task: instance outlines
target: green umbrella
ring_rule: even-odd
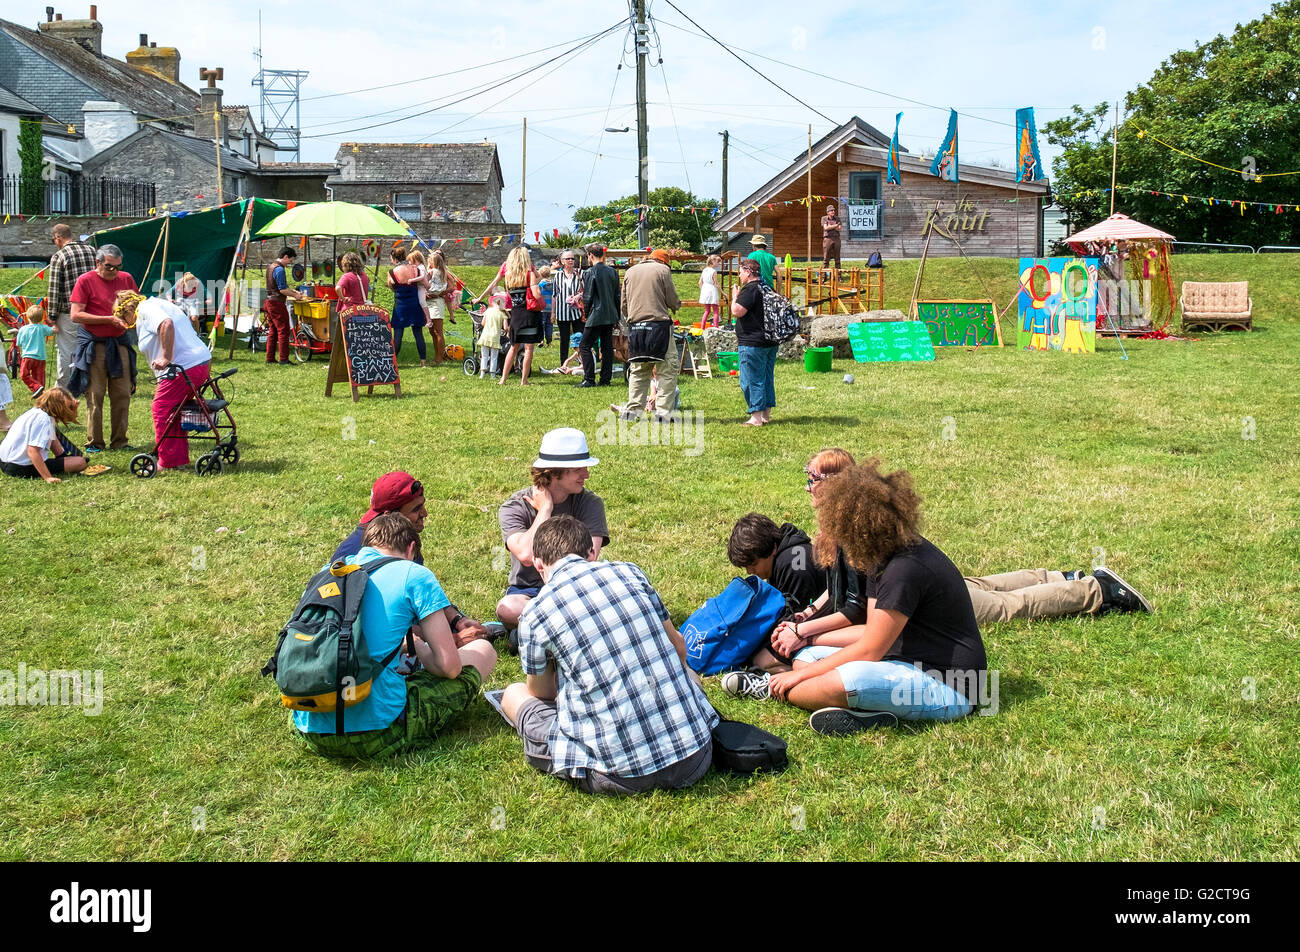
[[[279,215],[264,226],[254,237],[263,238],[286,236],[301,236],[324,237],[340,236],[405,238],[412,234],[406,226],[368,205],[343,202],[318,202],[299,205]]]

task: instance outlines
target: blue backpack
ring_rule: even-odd
[[[763,645],[786,608],[785,596],[772,585],[754,576],[733,579],[722,593],[708,601],[689,617],[680,630],[686,644],[687,662],[694,671],[706,676],[743,666],[759,647]]]

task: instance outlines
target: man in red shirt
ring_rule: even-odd
[[[104,451],[103,410],[105,395],[109,397],[111,408],[111,434],[110,449],[132,449],[127,442],[129,407],[132,390],[133,349],[126,335],[127,325],[113,314],[118,291],[137,291],[136,283],[131,275],[121,270],[122,254],[118,246],[107,244],[97,249],[95,269],[77,279],[70,298],[72,322],[79,326],[75,367],[88,371],[87,404],[88,454]]]

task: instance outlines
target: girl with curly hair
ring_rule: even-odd
[[[949,558],[919,533],[920,499],[906,470],[883,474],[875,458],[837,473],[815,492],[818,526],[813,555],[820,565],[832,566],[841,556],[865,581],[866,622],[844,630],[852,639],[845,646],[812,645],[796,652],[791,671],[778,674],[734,672],[723,677],[723,688],[731,694],[762,698],[771,696],[813,712],[809,725],[822,734],[846,734],[903,720],[955,720],[972,712],[988,662],[963,577]]]

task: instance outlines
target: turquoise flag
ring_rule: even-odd
[[[939,150],[935,157],[931,167],[931,173],[944,180],[955,182],[959,182],[958,165],[957,122],[957,112],[950,109],[950,117],[947,133]]]
[[[1016,111],[1017,139],[1017,182],[1033,182],[1044,178],[1038,147],[1033,107],[1026,107]]]
[[[896,128],[889,147],[887,171],[887,183],[901,185],[901,180],[898,165],[899,141],[899,125],[903,112],[899,112],[896,116]]]

